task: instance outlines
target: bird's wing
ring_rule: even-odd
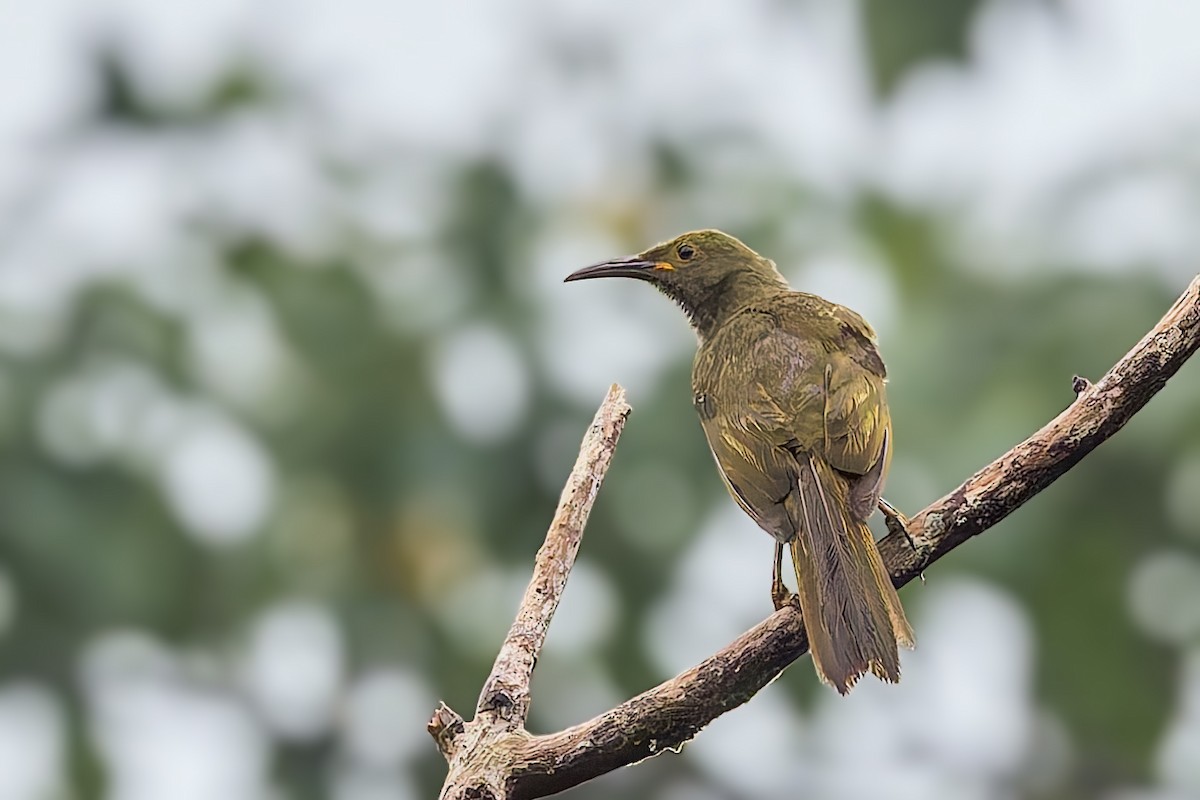
[[[818,454],[839,470],[856,476],[869,473],[879,460],[890,423],[884,391],[885,368],[874,342],[874,332],[855,312],[829,303],[827,323],[807,326],[818,334],[801,336],[790,332],[787,326],[772,325],[753,338],[743,361],[732,369],[744,373],[736,383],[746,387],[745,409],[747,418],[745,426],[775,444]]]
[[[776,506],[790,490],[793,454],[810,453],[820,457],[851,479],[851,503],[857,517],[868,517],[878,498],[886,465],[890,421],[884,397],[883,365],[865,322],[848,310],[829,304],[824,321],[815,326],[795,326],[807,332],[802,336],[764,315],[741,320],[739,353],[728,347],[703,351],[697,364],[698,393],[710,386],[714,395],[696,399],[706,437],[725,479],[739,504],[763,524],[771,506]],[[845,320],[838,318],[837,311],[846,312]]]
[[[826,434],[822,421],[827,403],[825,373],[828,355],[818,341],[796,335],[778,327],[772,327],[751,343],[746,358],[746,369],[749,373],[744,385],[748,387],[747,408],[753,427],[775,446],[797,445],[806,450],[820,449]]]
[[[874,341],[874,333],[863,319],[845,307],[829,304],[828,309],[830,323],[811,326],[820,333],[812,338],[793,335],[784,328],[775,327],[758,338],[749,353],[753,392],[751,406],[757,427],[777,444],[820,455],[836,469],[851,476],[863,476],[871,508],[877,497],[887,465],[891,423],[885,396],[885,368]]]
[[[784,542],[794,534],[781,502],[794,487],[795,473],[793,457],[786,446],[796,438],[794,419],[806,400],[811,406],[805,416],[815,420],[812,436],[821,436],[820,418],[824,404],[820,364],[813,357],[813,348],[797,338],[779,334],[769,317],[746,316],[722,333],[722,337],[701,348],[693,374],[696,407],[709,445],[728,488],[741,507],[763,527]]]
[[[886,380],[886,369],[878,350],[876,333],[864,318],[852,310],[840,305],[830,304],[830,314],[837,324],[837,337],[842,348],[858,366],[882,380]]]
[[[866,475],[880,462],[890,425],[890,418],[884,396],[884,383],[882,378],[863,368],[849,352],[833,352],[829,357],[824,373],[825,415],[824,457],[835,468],[851,475]]]
[[[881,494],[891,454],[891,421],[885,395],[886,371],[876,345],[874,332],[860,316],[841,306],[834,306],[834,316],[838,323],[836,337],[826,369],[826,431],[824,456],[831,465],[851,477],[850,502],[853,513],[864,520],[873,512]]]

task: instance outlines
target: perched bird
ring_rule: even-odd
[[[692,372],[693,403],[724,482],[738,505],[777,540],[771,594],[777,608],[791,600],[781,575],[784,545],[790,546],[800,605],[818,675],[844,695],[867,670],[892,683],[900,678],[898,643],[912,647],[914,636],[866,522],[877,506],[889,517],[889,526],[903,519],[880,497],[891,454],[891,421],[885,397],[885,371],[872,328],[855,312],[814,295],[791,290],[771,260],[762,257],[734,237],[715,230],[690,232],[633,256],[607,261],[572,272],[567,281],[606,277],[627,277],[648,281],[684,309],[700,341]]]

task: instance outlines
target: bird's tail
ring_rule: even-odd
[[[798,535],[790,542],[801,607],[816,668],[821,679],[845,695],[867,670],[889,683],[900,680],[898,645],[913,646],[914,636],[868,526],[849,511],[849,481],[820,457],[801,457],[797,492],[789,497]]]

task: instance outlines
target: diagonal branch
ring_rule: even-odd
[[[588,516],[615,451],[616,444],[630,411],[623,388],[613,383],[585,437],[578,459],[569,477],[545,540],[536,556],[534,571],[513,624],[500,650],[477,704],[476,715],[501,722],[507,730],[523,728],[530,705],[529,685],[532,673],[577,554]]]
[[[808,645],[799,611],[785,606],[697,666],[591,720],[558,733],[535,737],[514,728],[507,739],[478,757],[491,766],[487,783],[457,780],[453,758],[443,797],[536,798],[559,792],[617,768],[682,745],[716,717],[745,702],[808,650]],[[878,543],[895,585],[904,585],[953,548],[989,528],[1037,494],[1126,424],[1200,346],[1200,276],[1196,277],[1160,322],[1095,385],[1077,377],[1075,402],[1045,426],[911,519],[908,527],[916,548],[910,547],[900,532],[891,533]]]
[[[468,723],[442,703],[426,726],[451,766],[442,797],[503,797],[503,776],[488,768],[497,764],[496,754],[529,736],[523,731],[530,704],[529,681],[577,554],[586,521],[613,456],[618,439],[630,411],[623,388],[613,384],[585,436],[576,463],[565,486],[544,543],[536,555],[534,571],[512,625],[481,692],[474,720]],[[475,794],[451,793],[452,780],[471,787]]]

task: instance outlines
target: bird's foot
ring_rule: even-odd
[[[771,585],[771,597],[774,608],[777,611],[788,605],[798,603],[798,597],[791,592],[784,583],[782,578],[783,544],[777,542],[775,547],[774,560],[774,566]]]
[[[798,596],[789,590],[783,582],[772,582],[771,593],[771,599],[775,610],[780,610],[786,606],[798,604]]]
[[[884,516],[886,528],[890,534],[900,534],[915,552],[917,547],[908,529],[908,518],[885,499],[880,497],[878,501],[878,508]]]
[[[912,549],[912,553],[918,553],[917,542],[912,540],[912,534],[908,533],[908,517],[904,516],[895,506],[880,497],[880,509],[883,513],[883,522],[887,525],[889,534],[900,534]],[[923,571],[920,575],[920,582],[925,583],[925,574]]]
[[[918,552],[917,546],[908,529],[909,522],[906,516],[881,496],[878,501],[878,507],[884,516],[886,528],[890,534],[898,534],[902,536],[914,552]],[[923,584],[926,580],[923,571],[919,576]]]

